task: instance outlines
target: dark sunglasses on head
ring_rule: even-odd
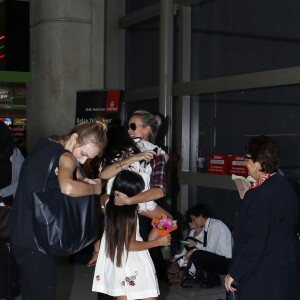
[[[142,125],[137,125],[134,123],[130,123],[128,126],[128,130],[129,128],[133,131],[135,131],[137,128],[137,126],[144,126]]]
[[[249,160],[253,158],[252,157],[248,155],[243,155],[243,157],[245,160]]]

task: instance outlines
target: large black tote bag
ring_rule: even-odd
[[[52,189],[47,189],[47,182],[54,163],[55,157],[50,162],[48,173],[43,191],[33,193],[33,221],[36,247],[43,253],[54,256],[60,256],[69,255],[77,252],[95,240],[96,236],[97,220],[97,209],[95,197],[93,196],[70,197],[62,193],[59,187]]]

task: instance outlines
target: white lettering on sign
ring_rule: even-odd
[[[213,164],[224,164],[224,160],[220,159],[214,159],[210,161],[212,165]]]
[[[232,165],[246,166],[245,165],[245,161],[232,161]]]
[[[238,156],[234,158],[236,159],[234,160],[239,160],[244,161],[244,158],[242,156]]]
[[[214,159],[222,159],[222,156],[214,155],[214,157],[213,155]]]
[[[105,108],[93,108],[93,111],[105,111]]]

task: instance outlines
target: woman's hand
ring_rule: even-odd
[[[88,267],[94,266],[96,264],[98,256],[98,252],[93,252],[93,254],[90,260],[88,261],[87,266]]]
[[[114,196],[115,196],[114,199],[114,203],[119,206],[125,205],[129,205],[131,204],[130,201],[130,197],[129,197],[125,194],[121,192],[117,191],[115,191]]]
[[[146,161],[144,162],[149,163],[156,155],[157,154],[153,151],[151,150],[148,150],[132,155],[131,158],[133,161]]]
[[[101,194],[102,190],[102,186],[101,179],[97,178],[97,179],[84,178],[83,182],[84,181],[86,183],[93,185],[94,189],[94,194],[99,195]]]
[[[97,178],[97,179],[84,178],[84,180],[83,181],[90,184],[101,184],[101,179]]]
[[[231,274],[227,274],[225,278],[224,283],[226,290],[231,292],[235,292],[237,289],[232,286],[232,285],[234,281],[234,279],[229,275]]]
[[[94,249],[93,254],[90,260],[88,261],[87,266],[88,267],[92,266],[96,264],[99,252],[100,244],[100,239],[97,239],[94,243]]]

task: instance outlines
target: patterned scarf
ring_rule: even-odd
[[[259,180],[251,184],[246,190],[246,192],[251,189],[255,188],[259,186],[269,178],[275,174],[276,173],[270,173],[272,174],[267,173],[269,174],[262,175],[264,176]]]

